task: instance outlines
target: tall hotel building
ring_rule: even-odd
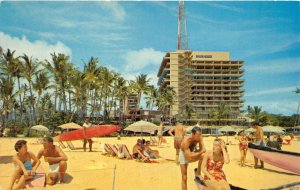
[[[194,52],[190,50],[176,50],[178,51],[165,53],[159,70],[157,76],[159,78],[158,83],[160,89],[167,87],[172,87],[176,93],[175,104],[170,109],[170,115],[176,115],[183,112],[184,109],[187,104],[191,105],[194,111],[200,116],[197,120],[199,120],[204,124],[211,124],[212,121],[211,116],[212,110],[218,108],[221,102],[224,102],[229,109],[230,112],[227,118],[221,119],[228,124],[238,124],[240,112],[244,102],[242,99],[244,91],[242,87],[243,87],[244,82],[241,78],[244,72],[243,68],[243,61],[239,60],[230,60],[230,52]]]

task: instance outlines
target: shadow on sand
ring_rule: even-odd
[[[12,157],[14,156],[10,155],[12,156],[0,156],[0,164],[5,164],[12,163]]]

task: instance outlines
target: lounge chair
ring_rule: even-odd
[[[118,154],[117,154],[119,158],[133,159],[132,158],[132,156],[129,151],[126,145],[124,144],[117,144],[118,148]]]
[[[112,152],[112,156],[117,156],[118,154],[118,149],[115,145],[109,144],[107,144],[109,148],[110,148]]]
[[[83,149],[83,147],[75,147],[71,141],[66,141],[67,144],[70,149],[73,150]]]
[[[59,147],[63,148],[64,150],[66,147],[63,143],[62,141],[58,141],[59,145]]]
[[[112,156],[116,156],[117,154],[117,152],[114,152],[114,151],[111,146],[110,144],[106,144],[105,142],[104,147],[104,151],[101,152],[104,154],[111,155]]]
[[[150,145],[153,146],[157,146],[158,144],[158,140],[154,137],[150,137]]]

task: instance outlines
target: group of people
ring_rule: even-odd
[[[206,150],[203,140],[201,127],[197,126],[193,127],[192,132],[190,136],[185,137],[186,132],[182,122],[178,121],[175,126],[168,131],[169,135],[174,136],[174,147],[176,150],[176,163],[180,165],[182,180],[182,190],[187,190],[187,176],[188,164],[192,162],[198,162],[198,166],[195,170],[195,179],[196,178],[210,189],[230,189],[229,183],[227,182],[225,174],[222,169],[224,164],[228,164],[230,160],[224,140],[217,138],[213,141],[213,150]],[[37,155],[27,150],[27,142],[24,140],[17,141],[15,145],[16,155],[13,156],[13,161],[15,168],[9,187],[9,189],[18,189],[24,187],[26,180],[32,179],[41,163],[40,158],[44,156],[44,161],[49,164],[49,172],[46,178],[46,183],[52,185],[56,183],[60,176],[60,182],[64,184],[64,178],[67,167],[67,157],[61,149],[53,144],[53,140],[50,136],[43,139],[43,148],[39,151]],[[145,139],[138,139],[132,150],[132,154],[133,158],[148,161],[159,157],[159,152],[150,148],[150,141],[146,141]],[[244,166],[248,147],[249,140],[242,130],[238,133],[239,149],[241,153],[241,166]],[[255,137],[256,144],[260,146],[265,146],[262,129],[257,123],[253,123],[252,126],[256,130]],[[88,141],[90,150],[92,152],[92,143],[91,139],[84,139],[84,152],[86,149],[86,144]],[[84,127],[90,127],[89,120],[85,120]],[[254,167],[258,169],[258,159],[254,157],[255,162]],[[158,136],[162,136],[162,130],[163,126],[161,123]],[[261,160],[261,168],[264,168],[264,164]],[[201,171],[205,175],[201,178]]]
[[[230,186],[226,179],[225,173],[222,169],[224,164],[228,164],[230,160],[224,140],[216,138],[213,143],[213,150],[206,150],[203,140],[202,135],[202,131],[199,126],[195,126],[192,130],[192,134],[185,138],[185,128],[180,120],[168,133],[172,136],[174,136],[174,147],[176,150],[176,163],[180,165],[182,180],[182,190],[187,190],[187,175],[188,163],[198,161],[198,168],[195,168],[195,177],[203,185],[208,187],[208,189],[220,189],[229,190]],[[241,161],[240,159],[241,166],[245,166],[245,160],[248,148],[249,139],[244,133],[244,131],[240,131],[238,134],[239,145],[239,149],[241,153]],[[263,135],[263,131],[256,121],[251,125],[256,131],[254,139],[255,139],[255,144],[261,146],[265,146]],[[258,159],[254,156],[254,168],[259,168],[258,163]],[[263,161],[260,161],[261,165],[259,166],[264,169],[264,165]],[[201,176],[201,171],[204,175],[203,179]]]
[[[51,185],[55,184],[60,178],[60,183],[65,183],[65,173],[67,169],[67,162],[68,158],[61,149],[57,146],[53,144],[53,140],[50,136],[43,139],[43,148],[39,151],[37,155],[27,149],[27,141],[23,140],[18,140],[15,144],[16,155],[13,156],[13,161],[15,168],[9,186],[9,190],[13,189],[17,189],[24,188],[26,180],[32,179],[36,173],[37,170],[41,163],[40,158],[44,156],[44,161],[49,164],[48,170],[49,172],[46,177],[46,184]]]
[[[134,146],[132,152],[132,157],[135,159],[141,159],[145,161],[146,162],[150,160],[151,159],[157,159],[159,157],[159,153],[158,150],[154,150],[150,148],[150,141],[146,141],[145,139],[138,139],[136,144]]]

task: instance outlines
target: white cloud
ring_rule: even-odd
[[[102,6],[110,11],[113,16],[119,20],[124,20],[126,15],[126,11],[124,9],[118,2],[113,1],[109,1],[107,2],[101,2],[101,6]]]
[[[248,65],[246,68],[247,72],[252,73],[277,73],[275,74],[281,73],[300,72],[300,58],[298,57],[299,58],[295,58],[279,59],[266,61],[258,63],[257,63],[254,65]]]
[[[158,67],[161,63],[164,53],[160,51],[156,51],[152,48],[146,48],[139,50],[135,51],[131,50],[126,53],[125,54],[122,58],[124,59],[125,63],[125,71],[127,72],[131,71],[130,72],[140,71],[148,66],[153,66]]]
[[[70,48],[61,42],[59,41],[55,43],[57,44],[50,44],[45,41],[30,41],[24,36],[21,38],[11,36],[2,32],[0,32],[0,42],[1,42],[0,46],[2,46],[3,50],[6,51],[7,49],[16,50],[15,55],[18,56],[25,54],[34,58],[37,58],[38,60],[51,59],[51,57],[50,53],[56,52],[57,53],[63,53],[67,55],[71,56],[72,52]]]
[[[296,90],[296,87],[294,86],[289,86],[291,87],[286,87],[280,88],[270,89],[254,92],[247,93],[246,91],[245,96],[246,97],[251,97],[264,95],[277,94],[283,93],[290,92],[290,93]]]
[[[275,114],[292,115],[297,113],[298,103],[297,101],[247,101],[247,104],[245,104],[245,107],[249,105],[252,106],[250,107],[257,106],[262,107],[262,110],[267,112],[270,113]]]

